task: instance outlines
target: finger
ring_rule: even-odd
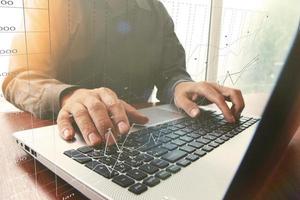
[[[126,112],[122,104],[117,97],[117,96],[115,93],[108,89],[104,89],[98,93],[102,101],[105,105],[109,111],[111,115],[111,117],[114,123],[118,128],[119,133],[123,134],[127,133],[130,127],[128,118],[127,117]]]
[[[79,104],[76,104],[72,105],[72,109],[71,112],[76,123],[80,130],[82,135],[83,135],[85,141],[90,145],[95,145],[100,144],[102,140],[91,118],[87,109],[84,105],[77,103]]]
[[[197,91],[200,93],[205,96],[208,100],[216,104],[218,107],[222,112],[225,118],[228,122],[233,123],[235,122],[235,119],[228,106],[225,101],[225,99],[223,95],[218,91],[216,90],[211,86],[207,85],[207,86],[201,89],[203,91]]]
[[[74,138],[75,133],[74,129],[72,125],[72,121],[69,112],[63,109],[61,109],[58,115],[57,120],[58,129],[61,136],[63,138],[66,140],[70,140]]]
[[[228,96],[233,105],[232,104],[231,110],[234,115],[236,119],[240,119],[239,118],[245,106],[244,100],[240,91],[238,90],[230,89],[232,90],[228,91],[229,95]]]
[[[147,124],[145,123],[149,122],[149,118],[148,117],[144,115],[139,112],[138,111],[138,110],[126,102],[122,100],[120,100],[122,103],[126,111],[128,117],[130,121],[138,124]]]
[[[244,100],[242,94],[240,90],[230,88],[221,86],[219,87],[214,86],[214,88],[215,88],[221,92],[226,98],[227,96],[226,100],[229,100],[233,104],[231,108],[231,110],[234,115],[236,119],[238,119],[245,106]]]
[[[190,117],[196,117],[200,114],[200,110],[198,106],[198,105],[188,98],[188,96],[184,95],[180,95],[174,99],[175,103],[175,105],[179,108],[183,109]]]
[[[114,127],[108,113],[108,111],[106,107],[103,102],[99,101],[101,100],[97,98],[89,98],[85,103],[85,105],[87,108],[90,116],[95,126],[103,141],[104,141],[106,136],[105,136],[109,131],[110,130],[114,131]],[[112,142],[113,141],[109,140],[109,143],[112,144]]]

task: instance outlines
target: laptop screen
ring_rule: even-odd
[[[299,77],[300,49],[300,42],[299,21],[297,26],[293,27],[295,30],[287,40],[293,41],[286,53],[288,55],[285,62],[284,62],[282,71],[276,84],[265,110],[261,121],[257,129],[254,137],[233,180],[225,197],[225,199],[239,199],[239,197],[245,197],[244,191],[248,191],[245,199],[253,199],[257,193],[261,188],[282,156],[295,132],[300,124],[300,81]],[[252,185],[252,189],[248,187]]]

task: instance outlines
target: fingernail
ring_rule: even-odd
[[[63,135],[66,140],[69,136],[70,138],[71,133],[69,129],[65,129],[63,132]]]
[[[125,133],[128,129],[128,125],[124,122],[122,121],[118,123],[118,128],[120,132],[121,133]]]
[[[191,115],[192,117],[196,117],[199,113],[199,109],[197,108],[195,108],[191,110]]]
[[[98,134],[92,133],[90,133],[88,136],[89,141],[92,145],[96,144],[100,142],[100,138],[96,135]]]

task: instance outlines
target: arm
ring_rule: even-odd
[[[183,47],[177,37],[174,30],[174,24],[172,20],[164,6],[159,1],[159,12],[161,13],[161,17],[163,21],[163,45],[161,66],[157,76],[156,84],[158,88],[158,98],[161,102],[170,103],[173,99],[174,90],[176,85],[182,82],[192,81],[190,76],[186,70],[185,51]]]
[[[17,34],[13,41],[12,46],[18,48],[20,55],[11,56],[9,70],[9,75],[4,82],[2,88],[5,98],[17,107],[25,111],[29,111],[39,118],[50,118],[57,115],[60,107],[60,94],[68,88],[75,87],[72,85],[66,84],[56,78],[56,72],[59,65],[57,61],[65,53],[67,46],[66,42],[62,41],[68,41],[67,34],[62,34],[62,31],[66,31],[65,22],[58,23],[54,21],[54,17],[50,19],[53,20],[51,30],[53,30],[51,35],[52,49],[50,53],[50,39],[47,32],[39,33],[33,33],[29,31],[38,29],[48,23],[48,19],[42,16],[28,15],[27,22],[27,48],[24,42],[25,36],[22,34]],[[36,25],[31,27],[30,24]]]
[[[160,2],[161,11],[164,17],[164,43],[163,47],[162,70],[158,77],[157,85],[159,89],[158,96],[161,101],[169,103],[174,100],[175,105],[179,108],[183,109],[189,116],[194,117],[198,116],[200,113],[200,109],[196,102],[200,99],[204,98],[216,104],[223,113],[226,120],[232,123],[237,119],[238,119],[244,107],[244,101],[240,90],[238,90],[218,85],[214,83],[202,82],[194,82],[186,71],[185,52],[174,31],[174,25],[172,20],[162,4]],[[229,108],[225,101],[230,101],[233,105]]]

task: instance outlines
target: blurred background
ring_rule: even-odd
[[[299,22],[300,0],[283,1],[279,0],[253,0],[249,1],[231,0],[161,0],[174,20],[176,32],[186,51],[187,70],[196,81],[208,80],[215,81],[220,84],[241,89],[244,94],[253,93],[270,93],[284,62]],[[48,39],[50,33],[48,15],[48,0],[2,0],[0,4],[0,87],[8,72],[9,60],[16,56],[27,56],[30,38],[42,33]],[[4,100],[1,90],[0,95],[0,112],[6,112],[18,110]],[[44,19],[42,24],[26,21],[29,15],[34,15]],[[23,45],[15,47],[10,45],[12,38],[18,38]]]

